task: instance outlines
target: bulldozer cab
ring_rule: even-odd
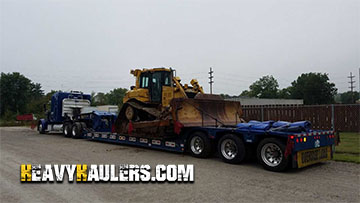
[[[156,71],[152,72],[148,71],[149,72],[145,72],[141,73],[140,78],[140,88],[148,89],[151,103],[158,103],[158,104],[162,103],[163,93],[163,88],[170,87],[171,85],[171,76],[172,72],[170,71]]]

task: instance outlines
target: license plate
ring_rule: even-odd
[[[330,160],[331,158],[331,150],[330,146],[325,146],[327,147],[323,147],[312,149],[306,150],[297,152],[297,156],[298,168],[300,168],[313,164],[323,161]]]

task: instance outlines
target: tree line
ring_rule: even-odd
[[[356,92],[351,93],[350,91],[341,94],[337,94],[337,89],[334,83],[331,83],[327,74],[323,73],[303,73],[295,80],[291,84],[291,86],[281,89],[279,89],[279,85],[277,80],[271,75],[264,76],[250,85],[249,90],[245,90],[237,96],[231,96],[226,94],[222,94],[223,98],[246,97],[264,98],[277,99],[303,99],[305,105],[309,105],[326,104],[339,103],[348,104],[355,103],[355,101],[359,99],[359,93],[355,91]]]
[[[125,88],[116,88],[107,93],[97,92],[99,93],[92,92],[91,95],[92,106],[105,105],[117,105],[119,108],[120,109],[123,104],[123,98],[128,90]]]
[[[11,120],[15,120],[16,115],[18,115],[30,113],[35,114],[36,117],[43,117],[45,114],[44,110],[44,105],[48,105],[50,100],[52,95],[58,91],[52,90],[45,94],[40,83],[35,83],[30,80],[23,75],[17,72],[11,73],[1,73],[0,82],[0,118],[7,121]],[[127,90],[128,89],[122,88],[116,88],[107,93],[98,92],[97,94],[93,92],[91,94],[93,106],[102,105],[118,105],[120,108],[122,105],[122,100]],[[47,109],[50,109],[49,105]]]
[[[353,103],[360,98],[358,92],[346,92],[341,94],[337,94],[337,90],[334,83],[330,82],[327,74],[315,73],[304,73],[297,78],[297,80],[293,81],[289,87],[280,89],[277,80],[272,76],[264,76],[250,85],[249,90],[245,90],[237,96],[232,96],[225,94],[221,94],[224,98],[228,98],[241,96],[246,97],[269,98],[303,99],[305,104],[327,104],[336,102],[343,103]],[[44,116],[44,104],[48,105],[51,98],[51,96],[57,91],[53,90],[45,94],[40,83],[36,83],[27,78],[23,75],[17,72],[11,73],[1,73],[0,82],[0,118],[3,120],[15,120],[15,116],[21,114],[32,113],[40,117]],[[123,97],[128,90],[125,88],[116,88],[107,93],[100,93],[91,92],[92,101],[92,105],[118,105],[121,109]]]

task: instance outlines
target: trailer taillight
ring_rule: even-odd
[[[294,139],[294,136],[292,135],[291,134],[290,139]]]
[[[299,139],[297,137],[296,142],[299,143]]]
[[[305,143],[307,139],[305,136],[303,140]]]

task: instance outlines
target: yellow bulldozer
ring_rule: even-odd
[[[115,132],[122,134],[129,134],[133,136],[138,136],[151,138],[162,137],[169,137],[179,135],[184,127],[209,126],[230,126],[235,125],[241,121],[242,111],[240,106],[240,102],[230,101],[225,101],[218,95],[205,94],[202,88],[196,79],[191,80],[190,85],[181,83],[181,79],[175,75],[176,71],[170,68],[153,68],[151,69],[139,69],[131,70],[131,74],[135,75],[136,81],[135,86],[131,86],[131,90],[127,92],[123,100],[123,104],[115,124]]]

